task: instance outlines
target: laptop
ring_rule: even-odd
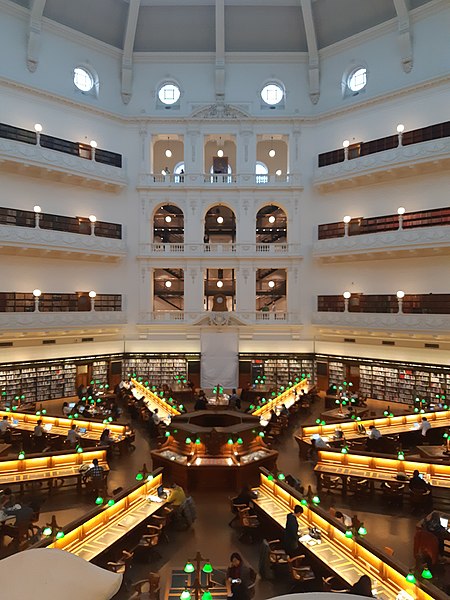
[[[167,499],[167,495],[164,489],[163,485],[159,485],[157,489],[157,494],[159,498],[163,499]]]
[[[74,402],[72,402],[68,404],[68,406],[71,410],[72,409],[76,406],[76,403]]]
[[[19,423],[20,422],[16,419],[13,419],[13,425],[18,425]]]
[[[440,523],[443,528],[448,529],[449,518],[440,517]]]
[[[86,428],[84,427],[80,428],[79,429],[79,433],[82,434],[86,433]]]
[[[44,427],[45,431],[50,432],[53,426],[52,424],[45,424]]]

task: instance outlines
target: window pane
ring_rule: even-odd
[[[82,91],[90,91],[94,85],[94,81],[92,75],[87,71],[80,67],[74,68],[74,78],[73,80],[76,87]]]
[[[283,98],[284,94],[283,90],[279,85],[273,84],[268,84],[263,88],[261,92],[261,96],[264,102],[270,105],[275,105],[279,103]]]
[[[359,68],[351,74],[348,80],[348,87],[353,91],[358,91],[365,87],[367,82],[367,72],[365,68]]]
[[[176,103],[180,97],[180,91],[178,87],[172,84],[166,84],[161,87],[158,93],[158,97],[162,103],[170,105]]]

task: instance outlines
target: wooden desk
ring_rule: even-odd
[[[298,383],[284,391],[283,393],[269,401],[251,413],[254,416],[260,417],[261,423],[270,421],[270,416],[271,410],[275,410],[283,404],[289,409],[294,404],[302,398],[301,391],[308,391],[310,386],[308,378],[304,378]]]
[[[340,408],[334,408],[332,409],[321,413],[320,418],[325,421],[329,422],[333,421],[337,423],[342,422],[347,422],[349,418],[348,415],[341,412]],[[368,413],[369,409],[366,407],[351,407],[352,410],[356,417],[362,417]]]
[[[172,417],[181,414],[180,412],[151,391],[150,389],[135,379],[131,379],[134,389],[132,391],[134,398],[141,399],[143,396],[143,401],[150,410],[153,411],[157,408],[161,418],[169,424]],[[135,389],[136,393],[133,393]]]
[[[382,600],[395,600],[398,594],[404,590],[410,595],[411,600],[448,600],[448,596],[433,585],[420,583],[420,587],[405,580],[408,570],[369,544],[366,540],[356,541],[346,537],[344,527],[331,524],[327,514],[319,508],[304,507],[304,513],[299,517],[300,531],[300,540],[306,550],[326,567],[350,585],[354,584],[362,575],[367,574],[372,580],[373,588],[377,590],[376,597]],[[287,485],[268,480],[267,473],[261,473],[260,485],[258,489],[259,497],[253,501],[256,507],[263,512],[280,527],[284,529],[287,515],[301,500],[294,490]],[[305,537],[310,526],[314,526],[321,532],[321,543],[315,543]]]
[[[65,535],[62,539],[56,540],[49,544],[44,542],[34,546],[54,548],[65,550],[89,561],[93,560],[106,551],[126,534],[143,523],[167,502],[147,502],[147,496],[156,495],[158,486],[162,484],[162,476],[160,470],[152,479],[136,487],[117,500],[113,506],[94,510],[95,515],[90,516],[82,522],[75,522],[76,526],[70,525],[63,529]]]
[[[79,429],[83,428],[87,430],[82,435],[82,440],[88,440],[98,442],[104,429],[108,428],[115,443],[123,443],[133,435],[131,431],[127,430],[126,426],[111,423],[105,424],[97,422],[74,419],[70,419],[62,417],[53,417],[45,415],[40,416],[32,414],[22,413],[7,411],[0,411],[0,420],[6,415],[10,418],[11,431],[17,430],[33,432],[38,420],[41,420],[44,428],[47,425],[52,427],[45,432],[52,435],[59,435],[67,437],[68,432],[74,423]],[[13,420],[17,421],[17,425],[13,425]]]
[[[420,456],[426,459],[432,459],[434,460],[439,459],[445,462],[450,462],[450,455],[444,453],[445,447],[441,445],[442,446],[417,446],[417,451],[419,452]]]
[[[392,459],[381,457],[351,454],[343,454],[339,452],[325,451],[319,451],[319,460],[315,468],[316,474],[324,473],[339,476],[343,479],[344,492],[348,478],[358,478],[369,479],[373,485],[374,481],[387,482],[399,482],[396,476],[400,473],[410,478],[415,470],[430,478],[429,482],[433,487],[450,489],[450,465],[440,464],[435,464],[421,460],[416,461]],[[320,476],[318,482],[320,486]]]
[[[52,455],[42,455],[38,457],[3,461],[0,462],[0,487],[18,484],[22,493],[26,484],[29,483],[47,482],[50,492],[57,480],[70,480],[74,479],[79,490],[81,487],[82,473],[80,471],[80,466],[91,464],[94,458],[97,458],[100,466],[102,466],[105,472],[109,471],[109,467],[106,459],[106,449],[77,453],[65,453],[63,452]]]
[[[295,433],[295,438],[299,446],[299,451],[302,456],[306,456],[311,444],[311,437],[316,434],[322,437],[333,438],[336,429],[342,430],[346,440],[359,439],[364,439],[368,435],[358,432],[358,425],[362,425],[367,432],[369,429],[370,425],[374,425],[384,436],[409,433],[418,435],[418,431],[415,430],[414,423],[420,423],[423,416],[432,424],[432,429],[446,427],[450,427],[450,410],[421,414],[416,413],[392,417],[385,417],[374,419],[367,419],[358,421],[352,420],[340,423],[325,425],[314,425],[302,427]]]

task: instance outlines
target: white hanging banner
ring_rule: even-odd
[[[205,389],[213,389],[217,384],[224,388],[238,388],[239,365],[238,350],[238,332],[223,332],[219,330],[214,332],[201,332],[201,387]]]

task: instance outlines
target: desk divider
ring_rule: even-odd
[[[131,381],[135,388],[144,396],[146,400],[154,410],[154,408],[162,409],[164,412],[164,418],[167,416],[171,417],[176,416],[181,414],[180,412],[151,391],[151,390],[141,383],[136,380],[137,379],[132,378]]]
[[[304,378],[299,382],[286,390],[281,394],[260,407],[250,414],[252,414],[252,416],[263,417],[263,418],[269,415],[271,410],[284,403],[288,409],[292,405],[300,398],[293,392],[299,392],[304,390],[308,391],[309,387],[309,382],[308,378]]]

